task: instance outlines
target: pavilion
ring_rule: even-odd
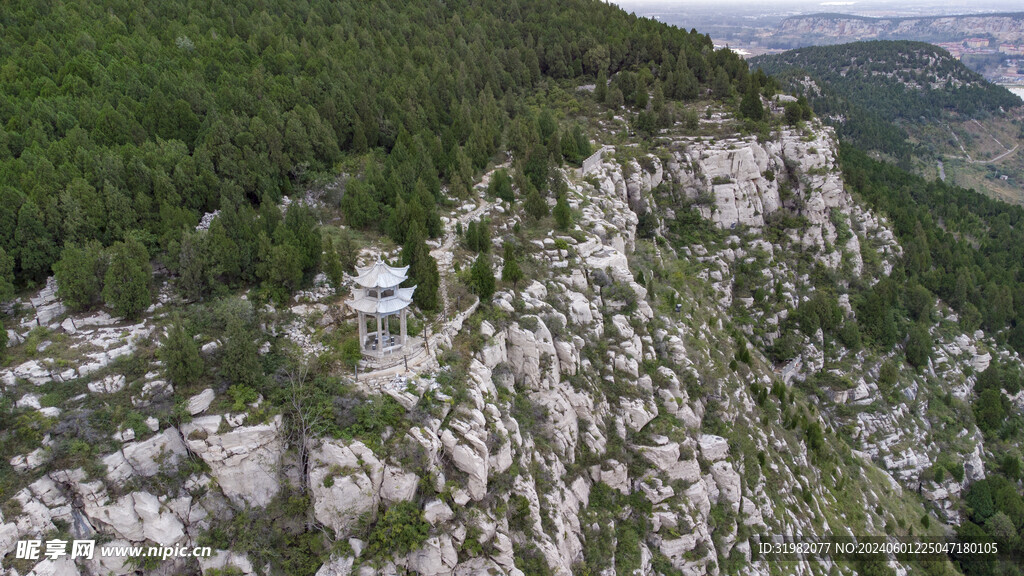
[[[367,267],[357,268],[357,275],[354,279],[356,285],[353,291],[353,297],[345,303],[358,313],[359,340],[362,351],[376,357],[401,351],[407,341],[407,316],[416,286],[405,288],[398,287],[407,279],[408,267],[391,267],[378,258],[377,262]],[[391,334],[388,319],[397,315],[400,319],[400,331],[397,339]],[[368,335],[367,326],[368,317],[376,318],[376,331]]]

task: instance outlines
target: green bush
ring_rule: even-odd
[[[404,555],[411,551],[419,549],[426,540],[429,534],[430,526],[425,520],[421,509],[414,502],[404,501],[383,509],[383,513],[373,527],[368,538],[368,551],[371,556],[381,558],[387,558]]]

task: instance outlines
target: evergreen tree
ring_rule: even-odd
[[[567,135],[561,139],[561,155],[565,160],[574,164],[579,164],[581,158],[577,146],[577,142],[576,138],[569,134],[565,134]]]
[[[321,235],[311,209],[296,202],[289,205],[283,222],[290,233],[290,238],[299,256],[299,261],[303,276],[308,279],[313,277],[320,267],[321,257],[323,248]]]
[[[440,277],[436,261],[430,254],[425,241],[425,234],[420,223],[414,223],[408,232],[406,238],[406,242],[402,250],[403,263],[409,266],[409,273],[408,283],[417,286],[414,296],[414,301],[418,308],[424,311],[435,311],[438,307],[438,291],[440,283]]]
[[[26,278],[35,281],[41,281],[47,276],[56,257],[56,247],[49,232],[46,227],[39,209],[31,199],[27,199],[22,205],[18,213],[17,227],[14,236],[14,243],[19,268]]]
[[[573,137],[575,139],[578,158],[580,160],[587,158],[592,154],[592,150],[589,138],[587,136],[579,124],[574,126]]]
[[[479,254],[470,269],[470,284],[471,290],[479,296],[482,303],[489,303],[495,291],[496,283],[494,274],[491,263],[490,257],[486,254]]]
[[[187,231],[182,235],[179,254],[177,288],[185,299],[191,301],[199,300],[207,295],[215,284],[214,267],[210,252],[209,232],[199,231]]]
[[[223,338],[224,344],[221,365],[221,373],[230,384],[246,387],[255,391],[263,381],[264,373],[260,363],[252,329],[245,320],[237,316],[233,316],[228,319],[225,333]]]
[[[531,187],[528,193],[524,204],[524,208],[529,216],[535,220],[540,219],[547,215],[549,211],[548,205],[536,188]]]
[[[465,244],[467,248],[478,253],[477,245],[478,247],[478,225],[476,221],[470,221],[467,226],[465,231],[464,238]]]
[[[605,100],[605,105],[610,108],[615,109],[621,108],[624,103],[624,95],[620,88],[613,84],[608,90]]]
[[[927,365],[933,345],[933,341],[926,325],[918,323],[913,326],[910,330],[908,340],[905,348],[905,352],[908,363],[916,367],[921,367]]]
[[[565,194],[559,194],[553,213],[558,229],[565,231],[571,227],[572,221],[571,211]]]
[[[646,86],[642,82],[637,84],[634,93],[634,104],[636,108],[643,110],[647,108],[649,101],[649,94]]]
[[[493,196],[506,201],[510,204],[514,202],[514,195],[512,187],[512,182],[507,170],[503,168],[495,171],[492,176],[488,186],[488,192]]]
[[[1,246],[0,249],[0,303],[5,302],[13,298],[15,294],[14,285],[14,263],[12,259]]]
[[[740,114],[744,117],[756,121],[761,121],[764,117],[764,109],[761,100],[759,87],[753,75],[750,75],[748,87],[743,96],[740,106]]]
[[[127,239],[112,246],[110,250],[109,265],[105,272],[102,295],[106,304],[117,316],[132,319],[138,318],[151,304],[150,286],[151,271],[148,252],[143,244],[131,234]]]
[[[204,362],[199,353],[199,348],[192,336],[183,324],[180,318],[175,318],[168,330],[167,336],[160,350],[160,357],[163,362],[168,379],[176,386],[188,386],[201,377],[204,371]]]
[[[679,77],[677,81],[678,85],[675,96],[683,100],[693,100],[697,98],[699,94],[699,85],[697,79],[689,68],[683,68],[679,73]]]
[[[0,365],[6,362],[7,350],[8,336],[3,324],[2,320],[0,320]]]
[[[72,310],[79,311],[87,310],[100,303],[102,295],[105,270],[105,258],[102,247],[98,241],[93,240],[79,246],[73,243],[66,245],[61,254],[61,258],[53,266],[59,296]]]
[[[504,252],[503,257],[504,263],[502,271],[502,281],[506,283],[511,283],[515,289],[518,283],[525,277],[516,256],[514,248],[511,242],[506,241],[503,248]]]
[[[275,236],[275,241],[271,242],[265,236],[261,236],[260,252],[262,289],[272,298],[279,303],[285,303],[292,292],[301,286],[303,278],[303,254],[301,250],[295,243],[292,235],[282,224]]]
[[[603,69],[598,72],[596,79],[594,96],[597,103],[605,103],[607,97],[608,87],[608,82],[607,73]]]
[[[337,293],[341,290],[344,279],[344,268],[338,253],[335,247],[334,241],[329,238],[324,238],[324,249],[323,264],[324,272],[335,291]]]
[[[802,110],[799,104],[795,102],[787,102],[784,106],[784,116],[786,124],[793,126],[797,125],[802,119]]]
[[[719,66],[715,71],[712,86],[712,93],[716,99],[723,100],[731,96],[732,90],[728,72],[723,67]]]
[[[473,248],[476,252],[482,253],[486,253],[490,251],[491,243],[489,220],[485,218],[479,221],[477,225],[476,244]]]

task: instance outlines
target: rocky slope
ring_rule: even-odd
[[[261,402],[234,407],[209,389],[181,400],[190,417],[146,420],[144,427],[117,427],[118,449],[98,456],[103,466],[61,467],[49,439],[10,460],[21,486],[4,506],[0,526],[4,574],[129,574],[136,567],[110,558],[75,564],[66,559],[11,563],[16,540],[57,534],[117,542],[191,546],[214,541],[217,555],[202,562],[171,559],[147,573],[268,573],[248,548],[209,536],[251,511],[276,506],[284,495],[308,492],[311,504],[306,523],[330,535],[336,544],[317,576],[360,574],[664,574],[773,573],[770,564],[751,560],[750,535],[884,534],[887,526],[940,536],[941,522],[920,526],[928,510],[948,512],[940,520],[956,521],[956,493],[984,473],[981,437],[972,427],[950,440],[935,415],[918,407],[941,393],[922,374],[906,374],[902,401],[882,401],[875,381],[882,358],[806,337],[792,362],[775,368],[764,355],[786,317],[816,290],[809,271],[817,265],[842,277],[840,288],[886,275],[902,252],[885,221],[863,209],[846,191],[836,165],[835,135],[821,125],[783,132],[765,141],[742,137],[700,139],[670,136],[649,153],[627,158],[610,155],[585,175],[569,175],[569,198],[579,224],[567,233],[537,233],[521,246],[534,272],[519,290],[499,290],[491,305],[457,318],[462,330],[434,352],[439,359],[401,377],[366,378],[353,385],[365,404],[401,406],[377,432],[306,436]],[[156,362],[142,375],[122,374],[112,359],[159,340],[151,319],[132,327],[66,315],[49,291],[41,293],[34,317],[60,349],[3,371],[4,395],[58,423],[76,412],[74,397],[59,408],[42,406],[38,397],[57,382],[88,382],[89,395],[143,406],[171,393]],[[940,351],[929,370],[960,398],[993,352],[1018,363],[980,334],[962,335],[948,322],[934,326]],[[381,520],[405,501],[421,509],[426,534],[415,550],[381,549],[365,528],[367,518]],[[329,328],[326,305],[301,303],[270,325],[316,356],[309,334]],[[918,472],[952,449],[968,471],[961,481],[930,484],[920,497]],[[675,223],[692,202],[709,230],[706,241],[684,242]],[[484,198],[497,246],[513,238],[514,217]],[[828,366],[854,385],[831,393],[805,386]],[[89,348],[76,367],[56,359],[76,345]],[[11,336],[37,340],[27,322]],[[791,574],[812,574],[810,563],[796,563]],[[652,231],[637,228],[650,214],[658,215]],[[772,298],[753,298],[758,287],[768,287]]]

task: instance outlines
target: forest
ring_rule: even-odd
[[[709,37],[659,24],[593,1],[335,3],[252,0],[213,6],[192,0],[150,3],[133,0],[90,2],[82,0],[55,4],[27,1],[8,3],[0,17],[0,78],[0,279],[8,292],[41,283],[57,265],[58,274],[103,278],[114,256],[113,247],[130,242],[138,265],[154,261],[179,278],[188,298],[201,298],[218,286],[261,285],[275,298],[307,281],[320,265],[314,221],[299,207],[282,219],[269,210],[283,198],[348,173],[347,186],[332,198],[352,228],[386,234],[401,246],[411,234],[418,243],[441,232],[437,206],[468,195],[474,176],[506,149],[516,161],[519,193],[548,195],[551,166],[564,161],[577,162],[590,150],[586,132],[552,115],[546,101],[565,95],[558,86],[615,77],[607,95],[611,104],[636,103],[652,84],[668,98],[696,98],[700,86],[746,89],[747,67],[731,50],[714,51]],[[192,232],[203,213],[221,211],[209,232]],[[65,294],[86,307],[107,297]]]
[[[841,137],[865,149],[881,151],[902,163],[907,162],[914,150],[906,140],[907,133],[898,125],[902,122],[929,122],[941,119],[943,114],[954,113],[970,118],[979,118],[1021,105],[1020,100],[1004,88],[989,83],[955,59],[945,50],[923,42],[901,41],[872,41],[829,46],[806,47],[775,55],[762,56],[752,60],[753,65],[776,77],[786,88],[805,94],[817,114],[833,123]],[[816,86],[805,85],[808,77]]]
[[[873,160],[865,153],[851,146],[842,146],[841,163],[847,184],[872,207],[890,218],[895,232],[906,252],[905,266],[907,276],[912,277],[958,312],[962,327],[967,330],[983,328],[1018,351],[1024,350],[1024,276],[1024,208],[988,198],[982,194],[937,181],[929,181],[890,164]]]

